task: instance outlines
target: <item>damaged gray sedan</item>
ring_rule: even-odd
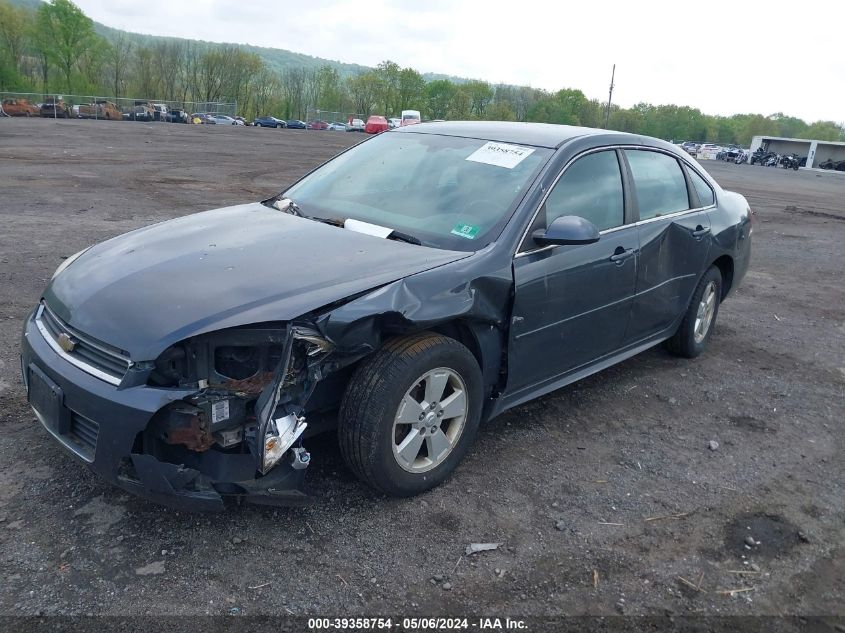
[[[110,482],[147,499],[187,509],[221,509],[227,496],[270,505],[305,501],[304,476],[311,459],[305,445],[310,434],[336,428],[343,457],[357,476],[379,491],[396,496],[414,495],[440,484],[465,456],[482,421],[661,343],[686,358],[701,354],[712,334],[719,306],[745,275],[750,258],[751,210],[743,197],[723,190],[688,156],[660,140],[594,129],[518,123],[430,123],[389,131],[347,150],[272,199],[183,217],[125,234],[79,252],[61,264],[23,328],[21,368],[30,403],[42,424],[62,446]]]

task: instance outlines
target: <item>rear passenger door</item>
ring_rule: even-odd
[[[636,342],[665,331],[674,325],[687,308],[690,298],[707,262],[710,244],[710,223],[706,208],[712,206],[715,200],[713,190],[700,176],[691,172],[698,181],[699,192],[692,176],[675,156],[660,151],[645,149],[625,149],[625,155],[629,168],[637,210],[640,251],[636,293],[627,337],[630,342]],[[705,198],[703,202],[698,201],[700,196]]]

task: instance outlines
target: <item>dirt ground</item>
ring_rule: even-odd
[[[363,136],[357,134],[136,123],[0,119],[0,614],[419,614],[543,615],[582,614],[845,615],[845,282],[845,175],[710,163],[704,164],[723,186],[745,194],[755,210],[752,269],[734,296],[723,305],[709,350],[695,361],[679,360],[658,348],[499,417],[483,429],[469,456],[446,485],[415,499],[381,498],[358,483],[344,465],[331,435],[310,441],[309,483],[318,501],[302,509],[238,506],[221,515],[190,515],[137,500],[108,485],[64,454],[34,420],[19,381],[20,326],[63,256],[130,229],[197,211],[265,197]],[[498,550],[467,556],[463,550],[472,542],[500,543]]]

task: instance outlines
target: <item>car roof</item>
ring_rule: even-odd
[[[540,123],[469,121],[449,121],[447,122],[428,122],[396,129],[393,133],[422,133],[475,138],[506,143],[522,144],[550,148],[556,148],[577,137],[606,135],[621,136],[631,136],[632,142],[641,143],[642,137],[619,132],[585,127]]]

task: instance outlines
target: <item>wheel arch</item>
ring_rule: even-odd
[[[726,298],[732,288],[734,276],[734,259],[729,255],[722,255],[713,261],[711,265],[716,267],[720,271],[722,279],[722,285],[720,301]]]
[[[484,389],[484,396],[488,397],[498,385],[502,366],[503,340],[499,331],[492,325],[474,322],[461,319],[453,319],[427,329],[433,332],[455,339],[469,349],[477,361],[482,373]]]
[[[475,359],[481,372],[483,391],[482,396],[485,401],[498,394],[501,378],[504,349],[504,336],[500,330],[493,325],[457,317],[442,320],[434,324],[429,323],[423,324],[404,323],[402,327],[396,327],[396,323],[374,320],[370,325],[368,340],[371,344],[366,352],[353,354],[354,360],[337,372],[333,388],[345,392],[352,374],[359,365],[381,348],[389,341],[426,333],[437,334],[454,340],[466,347]]]

